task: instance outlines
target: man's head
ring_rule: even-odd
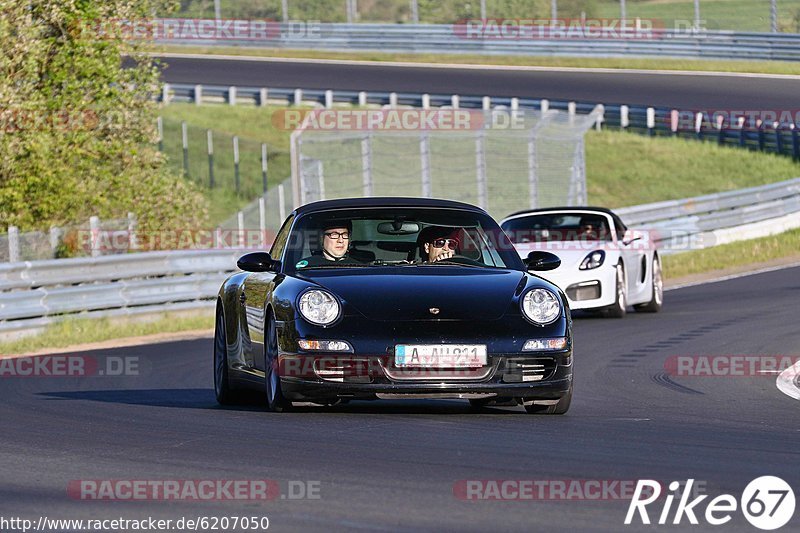
[[[422,259],[427,262],[434,262],[449,258],[456,254],[460,246],[460,242],[458,237],[459,233],[458,229],[439,226],[430,226],[423,229],[418,236],[417,243],[419,247],[419,252]]]
[[[352,223],[348,220],[329,220],[322,224],[321,229],[320,241],[322,242],[323,255],[328,259],[334,260],[342,258],[347,254],[350,244],[352,229]]]

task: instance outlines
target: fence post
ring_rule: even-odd
[[[281,0],[282,19],[283,23],[287,23],[289,21],[288,6],[288,0]]]
[[[157,119],[158,146],[159,151],[162,152],[164,151],[164,145],[163,122],[163,117],[159,116]]]
[[[319,200],[325,200],[326,198],[325,192],[324,173],[323,164],[321,160],[317,160],[317,176],[318,180]]]
[[[91,256],[96,257],[100,256],[99,240],[100,236],[100,222],[99,217],[95,216],[91,216],[89,222],[90,227],[91,245]]]
[[[372,196],[373,192],[372,169],[372,137],[370,133],[361,140],[362,168],[362,174],[363,196],[368,197]]]
[[[777,4],[776,0],[770,0],[770,24],[772,33],[778,33],[778,15]]]
[[[267,240],[266,227],[266,202],[263,196],[258,199],[259,213],[259,229],[261,237],[261,244],[263,248],[266,248],[268,244]]]
[[[421,177],[422,195],[424,197],[432,197],[432,189],[430,167],[430,140],[427,133],[423,132],[420,138]]]
[[[50,246],[53,253],[53,259],[60,243],[62,232],[61,228],[54,226],[52,226],[49,231]]]
[[[201,84],[197,84],[194,88],[194,101],[195,105],[199,106],[202,105],[203,95],[203,87]]]
[[[244,214],[242,210],[237,213],[237,221],[238,233],[237,244],[238,248],[243,249],[245,240],[244,237],[245,228],[244,227]]]
[[[237,88],[234,86],[230,86],[228,90],[228,101],[229,105],[234,106],[237,104]]]
[[[280,224],[283,224],[286,218],[285,199],[284,184],[280,183],[278,186],[278,196],[279,210]]]
[[[478,131],[476,139],[476,159],[477,181],[477,195],[479,208],[487,209],[487,202],[488,196],[487,192],[486,171],[485,135],[485,131],[482,129]]]
[[[162,102],[167,106],[170,102],[170,85],[169,83],[165,83],[162,88]]]
[[[259,92],[259,106],[264,107],[268,105],[268,89],[266,88],[261,88]]]
[[[267,194],[268,188],[268,163],[267,144],[262,142],[261,149],[261,154],[262,176],[262,186],[263,194]]]
[[[138,245],[136,233],[137,225],[137,219],[135,214],[131,212],[127,213],[128,225],[129,249],[128,251],[138,249]]]
[[[413,23],[418,25],[420,21],[419,14],[418,0],[411,0],[411,18]]]
[[[529,201],[530,208],[534,209],[538,207],[538,181],[536,149],[536,140],[535,129],[531,128],[527,147],[528,167]]]
[[[9,262],[15,263],[20,261],[19,238],[19,229],[15,226],[8,226],[8,240],[9,258]]]
[[[213,135],[212,130],[208,129],[207,132],[207,150],[208,154],[209,174],[209,188],[213,189],[215,184],[214,173],[214,164],[213,141]]]
[[[724,117],[720,114],[717,119],[717,124],[718,144],[724,144],[725,137],[724,136]]]
[[[237,195],[240,193],[240,168],[239,145],[239,140],[238,136],[234,136],[233,139],[234,164],[235,187]]]
[[[186,122],[182,121],[181,125],[182,135],[183,164],[184,177],[188,178],[189,174],[189,167],[188,144],[188,127]]]

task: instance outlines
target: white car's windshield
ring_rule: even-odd
[[[559,213],[533,214],[527,216],[513,218],[504,222],[502,226],[504,230],[514,244],[559,241],[563,242],[582,241],[608,241],[613,240],[606,215],[590,213],[566,212],[568,213]]]

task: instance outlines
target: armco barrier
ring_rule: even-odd
[[[245,252],[241,250],[151,252],[90,258],[30,262],[0,265],[0,334],[36,330],[67,317],[108,317],[148,312],[191,309],[212,309],[213,301],[224,278],[235,270],[236,259]],[[800,226],[800,177],[775,184],[685,199],[617,209],[617,213],[632,228],[655,230],[655,235],[662,235],[662,253],[673,252],[671,238],[698,237],[708,245],[771,234]]]
[[[490,32],[470,32],[465,25],[451,24],[374,24],[309,23],[308,31],[299,34],[294,27],[277,23],[264,38],[235,40],[229,36],[216,39],[202,39],[202,34],[191,33],[171,39],[157,39],[158,44],[209,46],[232,46],[341,51],[349,52],[374,51],[393,53],[450,54],[472,54],[534,56],[656,57],[775,60],[794,61],[800,60],[800,35],[787,33],[764,33],[702,30],[669,31],[655,30],[632,37],[608,32],[586,38],[583,34],[571,37],[552,34],[552,38],[506,38]]]

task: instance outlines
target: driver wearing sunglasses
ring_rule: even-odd
[[[460,246],[460,242],[457,229],[438,226],[429,226],[421,231],[418,237],[419,252],[423,262],[430,263],[434,263],[451,258],[458,253]]]

